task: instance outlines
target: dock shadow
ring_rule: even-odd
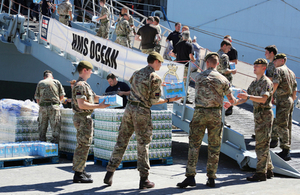
[[[36,191],[50,193],[56,193],[62,190],[63,190],[63,186],[65,186],[73,184],[73,180],[61,180],[63,181],[50,182],[37,184],[25,185],[17,185],[10,186],[0,187],[0,192],[16,193],[19,192],[27,192],[31,191],[36,192]]]

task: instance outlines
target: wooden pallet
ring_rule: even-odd
[[[25,156],[21,157],[17,157],[5,158],[0,158],[0,169],[14,168],[21,167],[31,166],[35,165],[50,164],[54,164],[59,163],[59,157],[57,156],[44,157],[40,156]]]
[[[173,164],[173,158],[171,157],[166,157],[164,158],[160,158],[150,159],[150,165],[153,166],[171,165]],[[122,169],[126,168],[128,169],[133,168],[137,168],[137,160],[132,160],[134,161],[122,161],[117,169]],[[108,161],[110,161],[106,159],[102,159],[100,158],[94,157],[94,164],[100,164],[104,167],[106,167],[108,165]]]
[[[59,157],[65,158],[69,160],[73,160],[74,153],[62,151],[59,151]],[[94,154],[89,154],[88,156],[88,160],[93,160],[94,156]]]

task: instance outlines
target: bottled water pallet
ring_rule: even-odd
[[[65,158],[64,157],[68,160],[73,160],[74,153],[71,152],[59,151],[59,157]],[[93,160],[94,156],[95,155],[91,153],[91,154],[88,155],[88,160]]]
[[[35,165],[52,164],[58,164],[59,162],[59,157],[57,156],[51,156],[47,157],[39,156],[24,156],[20,157],[4,158],[0,158],[0,169],[4,169],[22,167],[31,166]]]
[[[171,157],[166,157],[162,158],[156,158],[150,159],[150,165],[153,166],[170,165],[174,164],[173,163],[173,158]],[[122,161],[117,169],[123,169],[127,168],[128,169],[133,168],[137,168],[137,160],[133,160],[131,161]],[[106,167],[108,164],[108,160],[95,157],[94,158],[94,164],[100,164],[104,167]]]

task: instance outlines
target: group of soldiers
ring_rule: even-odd
[[[254,62],[254,72],[257,77],[251,84],[247,90],[237,95],[238,99],[234,97],[230,89],[231,83],[218,69],[220,58],[225,54],[220,55],[215,52],[210,52],[204,59],[207,69],[197,75],[195,82],[195,110],[190,126],[188,160],[186,170],[186,179],[182,182],[177,184],[178,187],[183,188],[196,185],[195,178],[200,146],[206,129],[208,130],[208,137],[207,186],[214,187],[219,158],[223,126],[222,121],[222,107],[227,108],[232,105],[239,105],[249,100],[253,101],[254,114],[257,161],[256,173],[246,179],[250,181],[263,181],[274,176],[272,164],[269,151],[272,128],[277,130],[274,136],[280,137],[280,147],[284,150],[277,154],[285,160],[290,160],[289,150],[291,138],[291,114],[296,96],[297,83],[294,74],[286,65],[286,55],[281,53],[274,56],[272,63],[268,63],[266,59],[260,58]],[[131,85],[127,104],[119,131],[118,138],[107,167],[107,172],[104,179],[104,183],[110,186],[115,171],[121,162],[131,136],[135,131],[137,138],[138,159],[137,163],[140,174],[140,189],[152,188],[156,185],[148,179],[150,166],[149,161],[149,144],[152,138],[152,125],[150,109],[152,105],[172,102],[182,99],[178,97],[167,99],[161,99],[161,93],[162,79],[154,72],[160,69],[163,59],[159,53],[152,51],[147,58],[148,66],[134,72],[129,81]],[[72,89],[72,107],[74,112],[73,121],[74,125],[77,130],[77,146],[75,150],[73,161],[73,167],[74,173],[73,183],[92,183],[91,174],[85,171],[85,164],[93,136],[93,122],[91,115],[94,109],[109,107],[104,101],[98,104],[99,96],[94,93],[87,81],[93,70],[93,65],[86,61],[81,61],[78,66],[79,77]],[[65,93],[59,81],[53,79],[51,71],[44,71],[44,80],[39,82],[35,94],[35,98],[40,106],[39,121],[40,139],[45,142],[45,128],[49,118],[53,133],[53,143],[59,143],[59,132],[56,127],[60,122],[59,104],[64,98]],[[275,121],[273,125],[274,116],[271,108],[273,96],[277,106]],[[271,81],[265,74],[265,70],[270,70],[274,64],[274,73]],[[223,105],[224,95],[230,102]],[[267,71],[267,75],[272,74]]]
[[[236,74],[236,69],[230,69],[229,58],[226,53],[231,49],[231,42],[223,40],[219,51],[210,53],[205,56],[206,70],[198,74],[195,80],[195,110],[190,126],[188,160],[186,170],[186,179],[182,182],[177,184],[178,187],[183,188],[196,185],[195,177],[200,147],[206,128],[208,132],[207,186],[214,187],[219,158],[223,126],[222,119],[222,106],[226,108],[244,103],[248,100],[253,101],[253,107],[257,161],[256,173],[246,179],[250,181],[264,181],[273,177],[273,167],[270,155],[269,148],[277,147],[279,138],[282,151],[277,154],[285,161],[291,160],[290,154],[291,138],[292,115],[297,89],[296,75],[286,66],[287,57],[284,53],[277,54],[277,49],[275,45],[271,45],[265,48],[265,56],[270,62],[263,58],[258,58],[253,64],[256,79],[251,83],[247,90],[239,94],[235,99],[230,89],[232,81],[232,74]],[[135,132],[137,136],[137,143],[138,157],[137,164],[140,175],[140,189],[151,188],[156,184],[148,180],[150,166],[148,150],[152,134],[152,125],[150,108],[152,105],[172,102],[181,99],[177,97],[166,99],[161,99],[161,91],[162,79],[154,72],[160,69],[163,59],[159,53],[154,51],[149,53],[147,60],[148,65],[140,70],[135,71],[130,79],[131,88],[115,147],[107,167],[107,172],[104,179],[105,184],[111,185],[114,173],[121,161],[131,136]],[[77,146],[74,154],[73,163],[74,176],[73,182],[89,183],[93,182],[91,175],[84,170],[89,148],[92,142],[93,130],[93,123],[91,115],[94,109],[105,108],[109,106],[103,102],[96,104],[99,98],[92,90],[86,81],[92,73],[93,68],[92,64],[86,61],[81,61],[78,66],[79,78],[75,83],[72,90],[72,105],[74,113],[73,121],[77,131]],[[57,143],[60,135],[56,136],[55,123],[61,120],[56,108],[64,95],[63,89],[58,81],[54,79],[51,73],[45,71],[43,80],[38,85],[35,96],[41,108],[39,116],[39,129],[44,125],[44,113],[50,113],[53,122],[49,121],[54,130],[53,142]],[[130,47],[129,35],[132,30],[133,21],[126,8],[121,11],[116,28],[117,37],[116,42],[127,47]],[[96,35],[108,39],[109,21],[109,13],[104,0],[100,0],[101,11],[98,20],[102,23]],[[47,88],[56,95],[51,101],[44,100],[47,96]],[[276,104],[276,115],[275,120],[272,108],[272,103]],[[45,141],[45,132],[40,130],[40,139]],[[223,104],[224,96],[230,101]]]

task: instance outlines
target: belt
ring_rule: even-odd
[[[119,37],[127,37],[127,35],[116,35]]]
[[[272,109],[268,107],[263,108],[265,107],[257,107],[259,108],[254,108],[255,113],[256,112],[259,112],[267,110],[268,110]]]
[[[128,101],[129,104],[134,105],[136,106],[145,108],[149,109],[151,109],[145,106],[145,105],[140,102],[136,102]]]
[[[221,109],[223,107],[204,107],[196,106],[195,109]]]
[[[60,105],[58,103],[44,102],[45,103],[40,103],[39,106],[47,106],[56,105]]]

